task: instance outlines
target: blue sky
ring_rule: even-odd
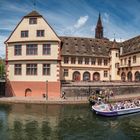
[[[36,10],[45,17],[48,22],[56,32],[58,35],[65,36],[73,36],[90,37],[94,37],[95,32],[94,32],[99,12],[100,11],[102,18],[104,29],[104,36],[110,39],[114,39],[114,34],[115,32],[115,37],[118,41],[120,40],[125,40],[135,36],[140,35],[140,15],[139,17],[140,9],[140,0],[36,0]],[[24,15],[25,15],[34,10],[33,4],[34,0],[0,0],[0,57],[5,55],[5,47],[3,42],[6,40],[12,31]]]

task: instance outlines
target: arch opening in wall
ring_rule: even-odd
[[[126,80],[126,76],[125,72],[122,72],[121,75],[121,79],[124,83]]]
[[[93,81],[100,81],[100,73],[99,72],[95,72],[93,75]]]
[[[135,74],[135,81],[138,82],[140,81],[140,72],[138,71],[136,71]]]
[[[90,73],[88,72],[84,72],[83,75],[83,81],[90,81]]]
[[[73,81],[80,81],[81,79],[81,77],[80,72],[76,71],[73,73]]]
[[[31,96],[32,92],[33,91],[29,88],[28,88],[26,89],[25,90],[25,97]]]
[[[130,70],[127,75],[127,79],[130,83],[132,80],[132,72]]]

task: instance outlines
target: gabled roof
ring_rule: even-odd
[[[109,49],[112,47],[113,43],[113,42],[108,40],[102,39],[87,38],[79,37],[58,37],[61,39],[62,43],[62,50],[61,54],[63,55],[80,56],[84,56],[84,57],[86,56],[95,57],[93,56],[98,57],[109,57]]]
[[[21,20],[12,32],[8,38],[4,43],[6,44],[7,43],[12,43],[12,41],[9,41],[9,40],[19,26],[24,19],[30,17],[41,17],[46,23],[53,32],[57,37],[59,41],[60,41],[60,40],[57,34],[56,33],[46,20],[47,19],[43,19],[45,18],[36,11],[33,11],[31,12],[22,18]],[[26,42],[27,41],[31,41],[31,40],[25,40],[25,39],[22,41]],[[37,40],[33,40],[32,41],[36,41]],[[18,42],[20,41],[15,41]],[[55,41],[54,39],[53,41]],[[38,41],[39,41],[39,40],[38,39]]]
[[[25,16],[24,15],[25,19],[27,17],[42,17],[42,15],[40,15],[37,11],[33,11],[31,12]]]

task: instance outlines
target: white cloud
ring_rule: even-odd
[[[91,28],[91,31],[94,32],[96,27],[94,24]]]
[[[84,26],[87,21],[89,17],[88,16],[87,14],[86,16],[80,17],[74,26],[74,27],[78,29],[79,28],[83,26],[83,24]]]
[[[125,40],[126,39],[119,38],[115,38],[116,42],[124,42]],[[114,41],[114,38],[111,38],[110,41]]]
[[[104,13],[103,16],[103,20],[105,23],[109,23],[109,19],[110,17],[108,13]]]

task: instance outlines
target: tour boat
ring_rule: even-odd
[[[110,110],[109,105],[110,104],[101,104],[99,105],[94,105],[92,106],[92,110],[96,112],[96,114],[104,116],[111,116],[109,117],[114,116],[124,115],[127,114],[140,112],[140,106],[138,106],[131,108],[122,109]]]

